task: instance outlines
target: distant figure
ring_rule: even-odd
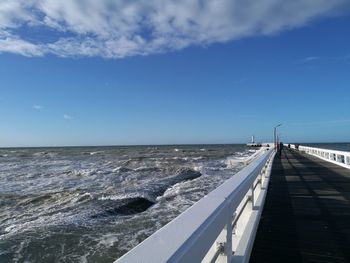
[[[278,148],[278,152],[280,158],[282,154],[283,146],[284,146],[282,142],[280,142],[278,146],[279,146]]]
[[[288,148],[291,148],[291,146],[292,145],[288,144]]]
[[[298,152],[299,150],[299,144],[295,144],[295,148]]]

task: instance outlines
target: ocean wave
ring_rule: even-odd
[[[119,166],[115,168],[111,171],[113,172],[117,172],[122,173],[133,171],[134,170],[126,167]]]
[[[87,216],[91,211],[94,202],[94,196],[88,192],[59,192],[55,193],[50,193],[37,196],[32,195],[23,197],[19,196],[13,199],[22,198],[16,201],[15,210],[7,213],[0,213],[1,223],[3,227],[2,232],[0,228],[0,240],[13,235],[36,229],[61,225],[70,225],[74,224],[79,226],[88,223]],[[85,204],[82,207],[81,202],[90,202]]]
[[[93,199],[94,196],[90,193],[88,192],[84,192],[86,193],[80,194],[81,193],[76,194],[75,198],[71,201],[76,202],[80,202]]]
[[[81,154],[85,155],[89,155],[94,156],[92,155],[101,154],[105,152],[103,151],[94,151],[90,152],[84,152]]]
[[[134,171],[143,172],[158,172],[162,170],[158,167],[152,167],[140,166],[142,167],[135,168]]]
[[[125,167],[123,166],[119,166],[113,169],[112,168],[112,172],[117,172],[121,173],[134,172],[140,173],[147,172],[156,173],[156,172],[164,174],[179,174],[189,172],[190,168],[180,168],[176,166],[167,166],[159,167],[159,165],[155,165],[157,166],[142,166],[134,168]],[[188,160],[190,159],[187,157],[182,158],[178,157],[175,157],[171,159],[175,159]],[[196,158],[191,158],[196,161],[197,161],[203,158],[204,157],[200,157]]]
[[[241,147],[201,146],[197,147],[187,146],[161,146],[157,150],[145,147],[122,147],[64,148],[20,149],[15,153],[11,153],[7,150],[0,151],[0,155],[9,154],[9,158],[1,158],[0,193],[0,204],[3,208],[0,212],[0,234],[2,239],[13,247],[0,247],[14,253],[20,247],[23,240],[28,238],[32,243],[20,253],[24,256],[33,255],[32,262],[41,260],[40,255],[57,255],[56,260],[62,262],[79,262],[79,257],[88,252],[83,258],[88,261],[93,261],[103,256],[116,258],[158,229],[202,197],[209,191],[233,175],[240,166],[235,170],[228,169],[225,162],[227,155],[239,159],[249,155],[248,149]],[[56,240],[61,240],[66,246],[62,251]],[[43,249],[42,254],[34,254],[39,246]],[[57,157],[51,158],[46,153],[55,153]],[[87,236],[96,238],[96,240],[89,239]],[[23,159],[19,155],[29,157]],[[236,154],[239,150],[243,153]]]
[[[17,155],[15,156],[18,157],[25,158],[32,157],[32,154],[31,153],[27,153],[23,152],[25,153],[20,153]]]
[[[102,246],[103,247],[108,248],[112,247],[115,243],[119,241],[119,238],[113,233],[109,233],[111,234],[106,234],[99,238],[98,246]]]
[[[124,194],[112,195],[104,195],[97,199],[105,202],[100,206],[104,207],[103,212],[100,212],[92,216],[92,218],[101,218],[109,216],[121,216],[130,215],[143,212],[156,203],[157,198],[162,195],[170,188],[179,183],[195,179],[203,175],[198,171],[194,170],[190,168],[182,168],[177,170],[174,176],[168,177],[148,184],[143,186],[138,192]]]
[[[26,205],[39,203],[47,200],[53,197],[52,196],[51,194],[45,194],[43,195],[28,197],[18,202],[18,206],[26,206]]]
[[[103,194],[100,198],[99,196],[98,200],[103,200],[101,201],[108,200],[114,200],[112,201],[120,200],[131,199],[141,197],[145,197],[139,194],[141,193],[137,193],[133,192],[135,193],[118,194],[114,194],[110,195]]]
[[[192,180],[197,178],[201,176],[202,175],[199,171],[189,168],[181,168],[179,169],[178,169],[177,173],[174,179],[177,180],[183,181],[184,180]]]
[[[166,190],[176,184],[180,182],[186,181],[193,180],[201,176],[201,172],[195,170],[190,168],[179,168],[181,169],[177,169],[173,176],[167,177],[160,180],[156,182],[153,182],[143,187],[147,190],[148,195],[153,199],[155,199],[159,196],[163,195]]]
[[[98,173],[98,170],[96,169],[78,169],[70,171],[69,171],[64,174],[69,175],[80,177],[86,177],[94,175]]]
[[[108,199],[104,199],[104,200],[108,200],[100,205],[103,211],[95,214],[91,216],[91,218],[96,219],[112,216],[122,216],[131,215],[139,213],[146,211],[149,207],[153,205],[155,202],[143,197],[132,197],[134,198],[129,198],[119,199],[117,203],[115,200]]]
[[[58,154],[54,152],[45,151],[41,151],[43,152],[37,152],[33,153],[33,157],[39,157],[52,158],[56,156]]]
[[[225,163],[226,163],[228,168],[236,168],[239,164],[244,163],[246,164],[250,162],[256,158],[260,153],[264,151],[263,147],[262,149],[256,150],[247,150],[242,152],[238,152],[233,156],[227,157]]]
[[[44,156],[50,153],[48,152],[44,152],[46,151],[42,152],[37,152],[32,155],[35,156]]]

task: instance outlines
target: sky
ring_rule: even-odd
[[[251,1],[229,0],[102,0],[98,1],[88,0],[1,0],[0,5],[0,147],[167,144],[246,143],[253,134],[260,141],[272,141],[273,127],[281,122],[278,133],[284,142],[350,142],[350,0],[301,0],[289,1],[269,0]]]

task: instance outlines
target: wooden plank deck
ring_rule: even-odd
[[[250,260],[251,263],[260,262],[266,263],[271,262],[285,263],[290,262],[350,262],[350,170],[314,157],[285,148],[281,158],[276,156],[273,165],[270,183],[262,216],[258,229]]]

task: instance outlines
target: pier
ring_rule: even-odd
[[[268,193],[254,244],[250,262],[350,262],[350,170],[339,165],[307,154],[284,148],[282,158],[276,157],[273,164]]]
[[[350,262],[350,152],[346,152],[300,146],[298,151],[294,145],[290,148],[284,147],[281,158],[272,147],[263,148],[246,167],[184,212],[119,259],[115,262],[175,262],[262,262]]]

